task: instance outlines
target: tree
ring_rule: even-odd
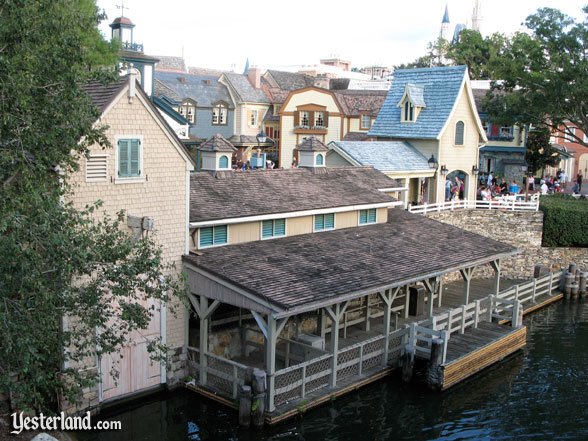
[[[493,89],[501,92],[493,96],[485,107],[489,111],[490,117],[500,117],[505,123],[544,125],[553,131],[566,135],[579,143],[586,145],[581,133],[575,133],[574,127],[580,128],[584,133],[588,133],[588,53],[585,49],[588,45],[588,20],[579,23],[556,9],[543,8],[527,18],[525,24],[530,33],[519,32],[506,42],[504,53],[492,60],[491,69],[494,78],[502,80],[493,85]],[[583,8],[584,14],[588,14],[588,5]]]
[[[527,140],[527,146],[525,155],[525,159],[529,167],[529,172],[536,173],[539,169],[543,169],[547,166],[555,166],[559,163],[560,159],[557,149],[550,144],[550,130],[546,127],[542,127],[540,128],[535,128],[528,133]]]
[[[182,291],[183,284],[172,269],[162,264],[161,251],[151,237],[134,241],[121,229],[120,218],[98,216],[99,203],[80,212],[67,203],[69,191],[68,178],[89,145],[96,143],[109,147],[102,129],[93,126],[100,113],[83,91],[84,84],[92,77],[107,81],[115,76],[113,46],[104,41],[97,28],[102,17],[93,0],[56,0],[51,2],[16,0],[5,0],[0,10],[0,185],[0,357],[0,391],[8,391],[16,408],[55,411],[59,394],[73,402],[84,387],[95,384],[98,375],[82,370],[84,359],[116,352],[131,331],[145,329],[154,311],[141,305],[147,299],[165,302]],[[163,358],[165,348],[156,341],[150,349]]]
[[[464,29],[459,34],[459,38],[448,47],[446,58],[456,65],[467,65],[471,80],[492,79],[492,72],[491,67],[494,60],[501,57],[505,46],[506,38],[503,34],[497,33],[485,38],[481,35],[479,31]]]

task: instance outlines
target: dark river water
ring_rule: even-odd
[[[103,418],[122,421],[123,430],[118,432],[86,433],[76,434],[81,441],[124,440],[347,440],[353,441],[364,440],[588,440],[588,301],[562,301],[524,319],[528,329],[527,345],[524,350],[469,380],[443,393],[434,393],[416,385],[405,386],[396,378],[387,378],[309,412],[302,417],[261,431],[240,429],[237,423],[237,414],[193,393],[183,391],[161,395],[120,411],[112,411]]]

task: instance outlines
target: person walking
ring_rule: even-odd
[[[582,174],[581,169],[578,173],[577,178],[576,180],[579,187],[579,192],[581,192],[582,188],[583,175]]]
[[[487,179],[487,187],[491,187],[493,183],[494,178],[493,173],[494,172],[490,172]]]

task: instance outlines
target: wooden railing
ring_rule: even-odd
[[[468,209],[493,210],[526,211],[537,211],[539,207],[539,200],[521,201],[511,198],[487,201],[477,200],[464,200],[450,201],[428,204],[408,206],[407,210],[412,213],[422,214]]]

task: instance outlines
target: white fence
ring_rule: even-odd
[[[475,200],[465,200],[449,201],[430,204],[408,206],[407,210],[412,213],[423,214],[445,211],[450,211],[466,209],[493,210],[524,211],[537,211],[539,207],[539,200],[523,201],[516,200],[515,198],[507,198],[503,199],[489,201]]]

